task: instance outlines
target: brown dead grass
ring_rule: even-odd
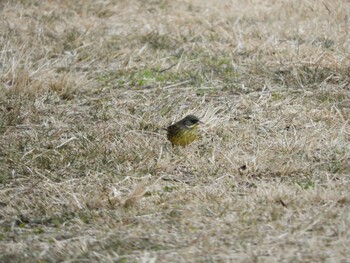
[[[114,1],[1,1],[0,40],[0,262],[341,262],[349,261],[350,148],[349,39],[349,4],[345,1]],[[206,123],[201,128],[202,137],[189,148],[172,148],[167,141],[163,128],[189,113],[197,114]]]

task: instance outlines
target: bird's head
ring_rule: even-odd
[[[182,121],[183,124],[188,128],[192,128],[197,126],[197,125],[202,123],[199,119],[199,118],[193,115],[187,115]]]

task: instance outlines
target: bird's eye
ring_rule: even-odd
[[[195,120],[187,120],[187,122],[186,120],[184,124],[189,127],[190,127],[196,124],[198,122]]]

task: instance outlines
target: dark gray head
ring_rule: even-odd
[[[192,127],[192,126],[197,124],[201,122],[200,121],[199,118],[193,115],[188,115],[182,120],[181,121],[184,125],[188,127]]]

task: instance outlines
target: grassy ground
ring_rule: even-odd
[[[350,262],[350,123],[350,52],[349,24],[350,8],[348,1],[223,1],[175,1],[159,0],[137,1],[65,1],[0,1],[0,262],[336,262]],[[172,148],[167,141],[163,128],[190,113],[198,115],[204,122],[199,140],[187,148]]]

